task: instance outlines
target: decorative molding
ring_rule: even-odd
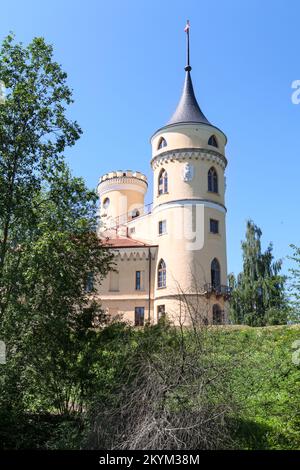
[[[149,247],[137,247],[133,248],[125,247],[121,247],[117,248],[110,248],[113,253],[115,257],[120,259],[120,261],[130,261],[143,260],[143,259],[147,261],[149,260]],[[151,248],[150,251],[151,259],[154,260],[156,255],[157,247],[154,252],[154,254]]]
[[[139,186],[136,181],[132,183],[128,182],[124,183],[114,180],[110,180],[108,184],[101,183],[101,187],[99,184],[99,194],[102,196],[109,192],[114,191],[126,190],[130,190],[138,192],[145,194],[146,190],[147,190],[147,186]]]
[[[179,207],[181,207],[185,205],[203,205],[206,207],[215,209],[225,214],[227,211],[226,207],[223,204],[209,200],[205,199],[177,199],[179,200],[174,200],[165,202],[153,207],[153,213],[159,212],[162,210],[174,208]]]
[[[175,160],[179,161],[194,160],[206,160],[218,164],[225,170],[227,164],[227,160],[225,156],[215,150],[196,148],[185,148],[179,149],[169,150],[161,153],[153,157],[151,161],[151,165],[153,170],[157,168]]]

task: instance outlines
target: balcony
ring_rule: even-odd
[[[204,293],[208,299],[213,293],[216,297],[222,297],[225,299],[223,300],[228,300],[230,298],[232,289],[228,286],[224,285],[218,285],[216,286],[210,283],[208,283],[204,285]]]

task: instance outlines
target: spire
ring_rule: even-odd
[[[192,122],[210,124],[202,112],[199,106],[195,96],[190,72],[192,68],[191,69],[190,62],[190,46],[189,35],[190,25],[188,19],[186,26],[184,30],[186,32],[187,56],[186,60],[187,60],[185,68],[186,73],[184,85],[182,94],[180,100],[174,113],[170,120],[168,121],[167,125],[179,123]]]

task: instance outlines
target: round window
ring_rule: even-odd
[[[110,199],[107,197],[106,197],[103,202],[103,206],[105,209],[108,208],[108,207],[110,203]]]

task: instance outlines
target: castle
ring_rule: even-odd
[[[136,326],[141,326],[146,322],[155,323],[165,314],[173,323],[186,325],[196,320],[205,323],[221,324],[227,322],[227,305],[230,292],[227,286],[226,231],[225,222],[226,210],[224,198],[225,192],[225,170],[227,163],[225,155],[226,136],[221,130],[209,122],[201,110],[194,94],[189,57],[189,25],[186,30],[187,34],[187,61],[183,91],[176,110],[166,125],[158,129],[151,137],[152,154],[151,165],[153,173],[153,203],[145,207],[144,200],[148,185],[146,176],[137,171],[113,171],[102,176],[97,187],[100,200],[100,217],[99,236],[105,244],[110,246],[114,253],[116,266],[98,288],[98,293],[104,308],[111,315],[119,315]]]

